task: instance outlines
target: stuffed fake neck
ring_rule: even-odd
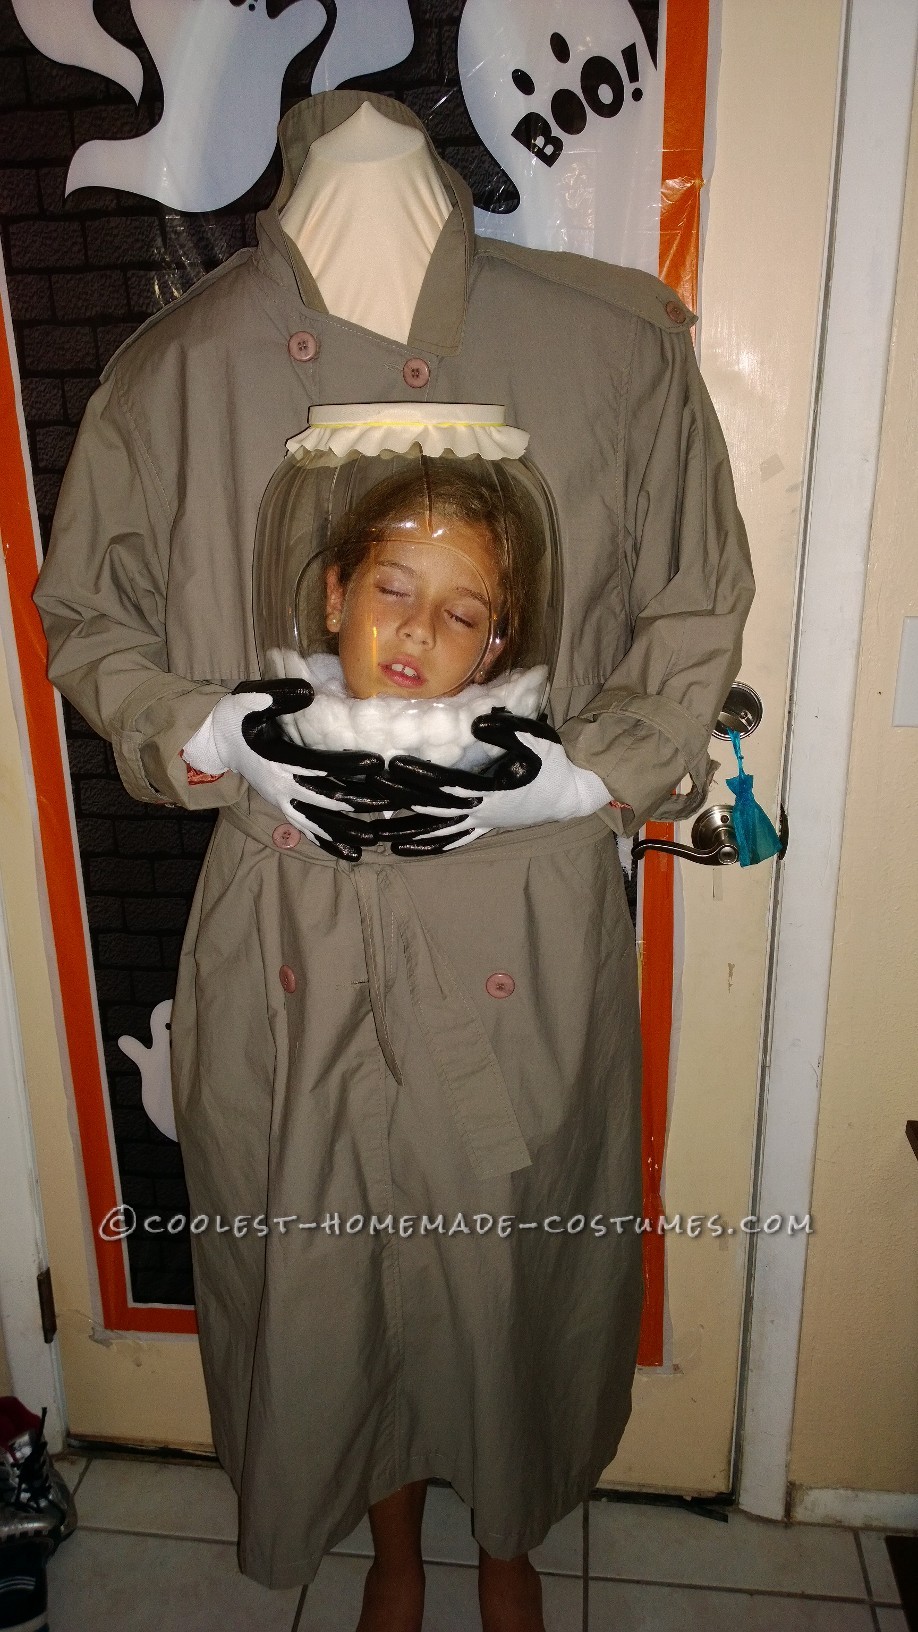
[[[310,707],[282,717],[281,725],[289,740],[317,750],[360,750],[380,753],[387,762],[394,755],[408,754],[450,767],[472,770],[483,768],[500,751],[473,738],[471,729],[473,720],[499,706],[515,714],[535,718],[543,697],[547,676],[545,665],[510,672],[482,685],[472,684],[451,697],[423,698],[380,695],[364,699],[351,696],[347,689],[338,657],[330,654],[316,654],[306,658],[289,649],[273,649],[267,654],[265,679],[286,678],[307,679],[316,693]]]
[[[422,133],[387,119],[368,101],[342,125],[318,139],[310,149],[294,190],[279,216],[285,231],[296,243],[315,280],[329,312],[404,344],[434,247],[452,207]]]

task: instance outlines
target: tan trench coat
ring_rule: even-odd
[[[496,1557],[525,1552],[586,1496],[614,1454],[629,1415],[642,1293],[640,1236],[607,1220],[641,1213],[640,1043],[634,942],[613,829],[631,834],[649,817],[686,815],[703,803],[714,765],[706,753],[712,725],[737,670],[754,581],[723,440],[693,357],[691,313],[656,279],[592,261],[474,240],[470,193],[452,169],[437,162],[455,205],[436,247],[406,346],[329,315],[305,264],[277,221],[312,139],[352,114],[367,93],[336,91],[296,106],[280,125],[285,175],[276,203],[258,217],[258,240],[135,335],[107,367],[77,436],[36,598],[49,640],[49,677],[112,745],[126,789],[139,800],[221,809],[185,937],[172,1023],[174,1104],[193,1212],[266,1217],[268,1231],[192,1237],[201,1349],[217,1451],[240,1496],[240,1568],[269,1587],[305,1582],[373,1502],[410,1480],[439,1475],[471,1506],[474,1536]],[[628,810],[483,838],[451,855],[398,861],[376,846],[357,864],[338,863],[304,840],[285,849],[277,815],[234,774],[191,788],[178,752],[226,689],[258,674],[250,600],[254,528],[261,492],[312,403],[416,399],[498,402],[523,429],[559,504],[565,576],[564,632],[550,708],[572,759],[598,773]],[[429,385],[418,394],[402,376],[409,358],[429,364]],[[299,362],[287,342],[305,330],[319,339],[317,355]],[[495,971],[513,975],[513,995],[493,998],[485,983]],[[403,105],[371,97],[390,118],[417,125]],[[669,797],[686,774],[692,792]]]

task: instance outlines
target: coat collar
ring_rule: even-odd
[[[471,192],[459,174],[440,159],[422,123],[412,111],[395,100],[362,90],[336,90],[315,95],[292,107],[281,120],[278,132],[283,164],[282,182],[272,204],[257,215],[258,246],[271,275],[284,282],[294,280],[302,302],[310,311],[323,314],[328,311],[301,252],[280,226],[279,213],[290,197],[311,144],[355,113],[364,101],[368,101],[384,116],[422,131],[444,188],[454,202],[434,249],[416,304],[407,349],[451,356],[459,350],[467,305],[469,279],[474,250],[474,216]]]

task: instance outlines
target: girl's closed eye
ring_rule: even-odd
[[[377,592],[391,598],[407,598],[411,592],[409,586],[404,582],[389,576],[376,575],[374,586]]]
[[[487,620],[487,614],[479,607],[446,608],[446,615],[456,624],[465,629],[472,630],[482,628]]]

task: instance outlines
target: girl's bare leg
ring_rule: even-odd
[[[388,1497],[370,1506],[369,1517],[376,1555],[365,1579],[362,1609],[356,1632],[422,1632],[425,1581],[421,1551],[421,1528],[428,1481],[422,1480],[405,1485]]]
[[[542,1589],[540,1577],[526,1553],[509,1560],[495,1559],[480,1546],[478,1589],[483,1632],[546,1632],[542,1611]]]

